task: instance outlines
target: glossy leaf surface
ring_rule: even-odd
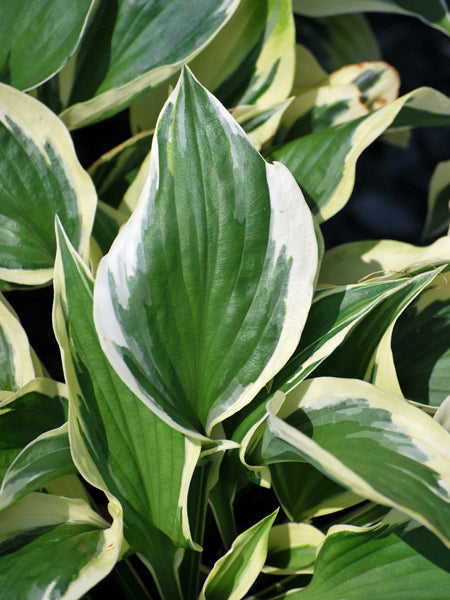
[[[80,0],[69,4],[64,0],[41,0],[30,2],[17,2],[13,0],[3,0],[0,22],[0,38],[2,42],[0,50],[0,81],[21,90],[27,90],[36,86],[49,78],[62,68],[76,48],[83,31],[94,0]]]
[[[384,600],[390,596],[399,600],[443,600],[447,599],[450,582],[450,562],[448,558],[448,550],[429,532],[417,523],[412,521],[407,523],[379,526],[365,529],[345,527],[331,529],[319,553],[312,582],[303,590],[293,592],[280,596],[278,600],[334,600],[341,597],[350,600],[361,600],[361,590],[370,590],[370,595],[373,600]]]
[[[271,157],[282,162],[291,170],[302,189],[311,209],[320,221],[326,220],[338,212],[346,203],[353,189],[356,163],[362,151],[390,127],[424,126],[450,123],[450,99],[439,92],[430,88],[418,88],[373,113],[355,120],[304,136],[283,145],[272,152]]]
[[[74,461],[85,478],[94,485],[114,495],[123,506],[125,531],[129,543],[146,556],[149,561],[155,560],[161,564],[162,554],[168,573],[171,569],[169,555],[177,550],[169,541],[169,536],[177,546],[193,547],[187,520],[187,495],[191,476],[200,452],[199,446],[170,428],[150,411],[123,383],[112,369],[103,353],[93,324],[92,309],[93,280],[87,269],[70,245],[60,229],[58,235],[59,249],[55,281],[56,295],[54,314],[57,336],[62,349],[70,399],[69,421],[71,445]]]
[[[35,99],[4,84],[0,84],[0,152],[2,157],[0,171],[0,279],[26,285],[47,284],[52,278],[56,247],[54,231],[54,216],[58,215],[75,247],[86,259],[89,251],[89,240],[97,201],[95,189],[89,177],[77,160],[69,133],[59,119],[48,109]]]
[[[113,4],[108,0],[100,0],[72,65],[63,76],[61,94],[65,107],[60,116],[69,128],[80,127],[115,114],[180,70],[182,64],[189,61],[204,47],[226,22],[238,5],[238,0],[207,0],[194,7],[183,0],[167,0],[163,2],[136,2],[132,0],[116,0]]]
[[[282,367],[297,344],[310,304],[317,265],[317,246],[312,217],[291,175],[283,166],[266,164],[228,112],[186,71],[162,112],[154,138],[146,184],[138,187],[141,193],[138,206],[119,234],[109,253],[100,263],[94,294],[94,317],[104,351],[120,376],[135,393],[162,418],[178,429],[199,437],[209,434],[213,426],[249,403],[263,385]]]
[[[288,395],[277,416],[273,413],[282,400],[276,396],[268,408],[270,413],[261,446],[262,459],[269,463],[290,460],[307,461],[332,478],[362,496],[383,504],[394,506],[423,523],[450,547],[450,453],[450,435],[426,414],[405,402],[363,381],[333,378],[317,378],[304,382]],[[401,476],[402,486],[397,485]]]
[[[230,550],[216,562],[206,580],[198,600],[239,600],[244,597],[259,574],[266,558],[269,532],[276,516],[276,511],[237,537]]]
[[[379,11],[384,12],[403,13],[418,17],[425,22],[450,34],[450,14],[445,0],[428,0],[425,2],[417,2],[405,0],[345,0],[338,3],[334,0],[294,0],[294,9],[296,13],[312,16],[321,16],[357,12]]]
[[[47,598],[54,600],[77,600],[110,572],[118,558],[122,542],[122,526],[120,508],[117,504],[110,503],[109,507],[113,520],[111,526],[90,508],[86,502],[46,494],[32,493],[0,513],[0,587],[5,598],[15,599],[40,600]]]

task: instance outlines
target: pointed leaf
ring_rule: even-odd
[[[275,416],[280,400],[276,395],[268,407],[270,414],[261,445],[261,456],[267,462],[305,460],[338,482],[362,496],[380,503],[396,507],[424,524],[450,547],[450,435],[429,416],[402,400],[362,381],[324,377],[306,381],[290,393]],[[402,485],[398,485],[399,477]]]
[[[297,344],[309,308],[317,265],[317,247],[313,220],[290,173],[283,166],[266,164],[231,116],[186,70],[162,112],[154,138],[147,180],[137,208],[116,239],[109,253],[100,263],[94,294],[94,317],[103,349],[121,378],[156,414],[181,431],[200,437],[210,433],[213,426],[249,403],[259,390],[282,367]]]
[[[76,248],[86,259],[89,251],[89,242],[96,206],[96,193],[90,178],[78,162],[69,133],[59,119],[48,109],[35,99],[4,84],[0,84],[0,145],[2,156],[0,172],[0,280],[29,285],[47,284],[52,278],[56,246],[54,230],[54,216],[58,214]]]
[[[269,532],[278,512],[277,510],[237,537],[229,551],[216,562],[206,580],[198,600],[240,600],[247,592],[260,573],[266,558]]]
[[[167,536],[177,545],[193,547],[187,516],[187,496],[190,482],[200,451],[200,446],[170,428],[150,411],[123,383],[115,373],[103,353],[94,326],[92,312],[93,280],[88,270],[69,243],[58,225],[58,251],[55,272],[55,294],[54,319],[57,338],[61,347],[69,394],[69,427],[72,453],[76,464],[84,477],[92,484],[114,495],[123,506],[125,534],[130,544],[149,558],[161,560],[158,554],[172,548]]]
[[[66,600],[76,600],[80,598],[110,572],[118,558],[122,543],[122,524],[120,506],[116,503],[110,503],[109,508],[113,521],[111,526],[92,510],[85,502],[46,494],[32,493],[0,513],[0,586],[3,597],[12,600],[40,600],[47,598]]]

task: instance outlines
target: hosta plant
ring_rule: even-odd
[[[0,21],[0,280],[5,295],[0,296],[0,599],[17,600],[99,598],[109,588],[120,599],[298,600],[447,600],[450,588],[450,238],[448,234],[449,162],[439,163],[431,181],[424,235],[429,245],[417,246],[394,240],[370,240],[326,248],[319,227],[346,204],[352,193],[358,155],[380,136],[403,145],[412,126],[450,124],[450,99],[435,89],[420,88],[398,97],[399,74],[381,59],[378,45],[360,10],[383,10],[414,15],[445,34],[450,32],[446,2],[366,1],[298,0],[228,0],[200,2],[79,1],[70,10],[62,0],[6,1]],[[42,285],[53,289],[52,327],[59,346],[64,376],[57,382],[31,346],[10,300]],[[79,163],[70,131],[105,119],[127,107],[133,136],[98,158],[87,171]],[[343,54],[338,31],[354,41]]]

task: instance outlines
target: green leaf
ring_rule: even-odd
[[[71,457],[66,423],[59,428],[43,433],[25,447],[11,464],[4,477],[0,492],[0,510],[31,492],[35,491],[52,481],[65,475],[77,473]]]
[[[329,378],[325,377],[305,381],[285,397],[277,394],[268,406],[269,416],[261,445],[261,458],[267,463],[286,461],[307,461],[331,478],[360,495],[379,503],[396,507],[425,525],[450,547],[450,435],[435,421],[423,412],[400,399],[360,380]]]
[[[32,493],[0,513],[0,587],[3,597],[12,600],[41,600],[46,597],[55,600],[76,600],[80,598],[109,573],[118,559],[122,543],[122,525],[120,507],[116,502],[111,502],[109,508],[113,521],[110,526],[83,501],[36,493]]]
[[[388,598],[399,600],[447,600],[450,583],[450,564],[448,551],[431,533],[414,521],[405,523],[379,526],[366,529],[346,526],[331,528],[317,558],[315,570],[312,581],[305,589],[292,591],[277,597],[277,600],[334,600],[338,598],[349,600],[360,600],[370,590],[370,597],[374,600],[384,600]]]
[[[365,17],[361,14],[354,13],[314,18],[303,16],[296,20],[299,40],[312,54],[321,66],[329,73],[349,64],[355,64],[367,61],[377,61],[381,59],[381,53],[376,40]],[[301,85],[301,80],[295,83]]]
[[[241,0],[234,14],[218,34],[190,64],[190,68],[203,85],[209,90],[228,108],[246,105],[265,107],[284,102],[290,93],[294,76],[295,52],[295,29],[290,0],[260,0],[256,3],[252,0]],[[172,80],[164,86],[166,93],[154,92],[131,108],[131,125],[134,132],[154,128],[159,111],[176,82]]]
[[[176,577],[173,568],[178,546],[197,547],[191,538],[187,514],[187,498],[190,481],[200,452],[199,444],[173,430],[151,412],[122,382],[111,367],[102,351],[93,321],[92,309],[93,279],[58,225],[58,251],[55,269],[55,292],[54,319],[56,335],[62,351],[63,361],[69,393],[69,425],[71,448],[74,461],[83,476],[93,485],[114,495],[123,506],[125,535],[131,546],[145,556],[146,562],[150,563],[159,585],[178,597]]]
[[[450,386],[450,287],[447,280],[450,275],[450,269],[446,269],[435,281],[433,287],[429,287],[412,301],[396,322],[392,332],[392,351],[395,368],[400,386],[405,397],[416,403],[434,407],[438,407],[449,394]]]
[[[319,275],[319,283],[325,285],[344,285],[367,281],[383,280],[396,278],[400,275],[407,275],[417,267],[437,265],[446,260],[450,255],[450,240],[449,236],[444,236],[428,246],[418,246],[394,240],[379,240],[355,242],[340,245],[325,252],[323,258]]]
[[[319,375],[327,375],[365,379],[372,382],[383,389],[398,396],[403,397],[397,382],[390,346],[390,340],[395,322],[409,304],[429,285],[437,278],[440,269],[429,267],[422,273],[410,278],[410,283],[392,295],[383,303],[379,305],[359,324],[351,332],[344,342],[318,369]]]
[[[1,81],[21,90],[27,90],[37,86],[60,70],[75,50],[84,30],[88,16],[95,0],[79,0],[69,5],[63,0],[41,0],[30,2],[17,2],[13,0],[3,0],[2,5],[2,15],[0,21],[0,38],[2,42],[0,50],[0,77]]]
[[[61,97],[65,108],[61,114],[62,119],[70,129],[87,125],[115,114],[165,81],[202,50],[225,24],[239,4],[238,0],[207,0],[195,6],[182,0],[166,0],[163,4],[153,2],[137,3],[132,0],[117,0],[112,8],[110,0],[98,0],[96,9],[72,63],[61,75]]]
[[[29,344],[28,338],[16,314],[2,294],[0,294],[0,362],[2,366],[0,374],[0,389],[2,390],[14,392],[37,376],[31,348]]]
[[[422,237],[426,239],[441,233],[449,228],[450,220],[450,161],[443,161],[437,165],[432,177],[428,197],[428,207],[426,220]]]
[[[425,2],[419,2],[411,0],[340,0],[338,4],[335,0],[293,0],[294,11],[299,14],[311,16],[322,16],[347,13],[376,11],[406,14],[414,16],[446,33],[450,33],[450,15],[445,0],[428,0]]]
[[[407,278],[399,279],[395,281],[362,283],[346,286],[337,286],[316,291],[299,345],[283,369],[275,376],[272,389],[278,389],[284,392],[291,390],[316,368],[337,348],[341,345],[355,327],[380,304],[398,292],[405,294],[409,293],[418,286],[424,287],[437,273],[433,271],[415,279]]]
[[[229,551],[217,561],[207,578],[198,600],[240,600],[247,592],[260,573],[266,559],[269,533],[278,511],[266,517],[237,537]]]
[[[0,402],[0,481],[4,477],[11,464],[26,446],[42,434],[50,430],[58,428],[67,420],[61,398],[62,392],[61,385],[51,380],[45,379],[37,379],[31,381],[14,394],[10,394]]]
[[[283,509],[290,519],[297,522],[306,521],[313,517],[325,515],[345,509],[362,501],[363,499],[327,477],[310,464],[301,462],[281,462],[270,465],[270,474],[273,489]]]
[[[271,153],[271,158],[280,161],[288,167],[302,188],[309,206],[320,222],[328,219],[339,211],[347,202],[353,189],[356,163],[362,151],[391,126],[396,127],[442,125],[450,125],[450,99],[432,88],[419,88],[364,117],[310,134],[282,145]]]
[[[4,84],[0,84],[0,145],[2,156],[0,171],[0,280],[27,285],[41,285],[49,282],[52,278],[56,247],[54,228],[54,218],[56,213],[64,225],[73,244],[84,257],[88,257],[90,236],[97,201],[94,187],[89,177],[77,160],[69,133],[59,119],[48,109],[35,99]]]
[[[270,165],[265,162],[227,111],[186,70],[162,112],[154,138],[147,177],[136,209],[117,237],[109,253],[100,263],[94,293],[94,318],[103,349],[120,377],[156,414],[181,431],[200,438],[210,434],[213,427],[245,406],[284,364],[296,346],[309,309],[317,266],[317,247],[313,219],[290,173],[281,165]]]
[[[151,141],[153,134],[146,131],[134,136],[102,156],[90,167],[88,172],[92,178],[101,200],[114,208],[119,208],[125,193],[135,178],[140,167],[150,150]]]
[[[274,574],[312,573],[317,551],[324,540],[325,536],[321,531],[312,525],[301,523],[286,523],[286,524],[274,526],[271,530],[269,535],[267,561],[263,572]]]

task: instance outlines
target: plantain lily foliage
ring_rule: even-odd
[[[0,525],[0,598],[10,600],[95,600],[109,593],[128,600],[339,600],[448,600],[450,587],[450,317],[449,161],[438,164],[431,180],[422,247],[394,240],[371,240],[326,247],[319,227],[344,207],[352,194],[359,155],[378,137],[403,146],[412,127],[450,125],[450,97],[425,86],[399,97],[399,73],[382,59],[378,44],[361,10],[377,10],[416,16],[442,36],[450,33],[450,16],[445,2],[386,1],[232,0],[183,1],[85,0],[69,8],[63,0],[37,0],[32,3],[4,2],[0,25]],[[30,344],[12,300],[44,285],[53,291],[52,321],[64,375],[55,380]],[[117,121],[104,119],[128,108],[132,137],[98,157],[87,171],[79,162],[77,138],[69,132],[100,121],[109,130]],[[343,51],[342,31],[352,47]]]

